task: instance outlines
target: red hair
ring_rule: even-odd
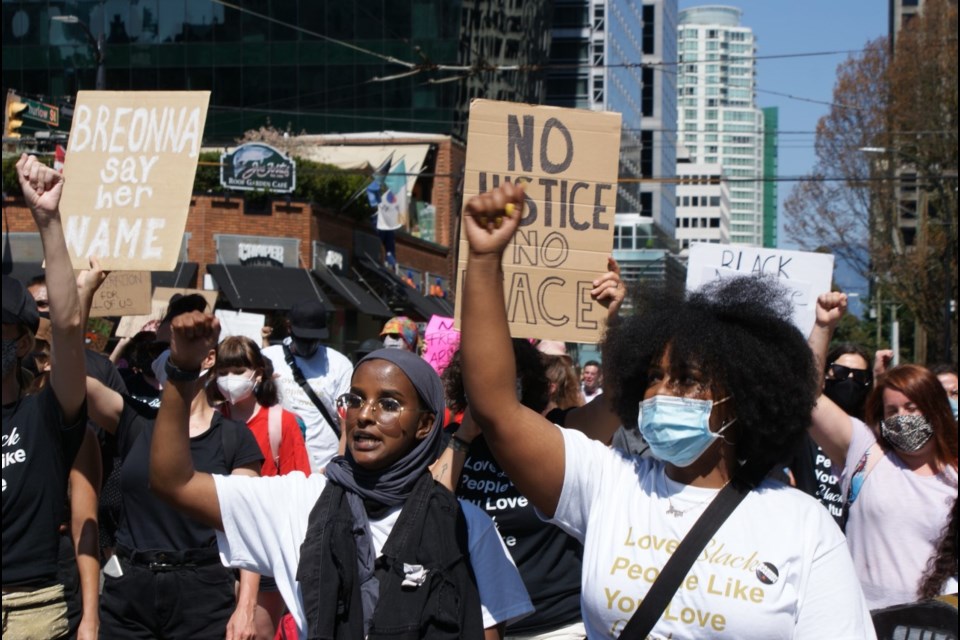
[[[934,374],[924,367],[910,364],[895,367],[878,377],[865,406],[866,421],[876,432],[884,416],[883,391],[888,388],[901,392],[911,400],[931,424],[934,431],[935,453],[938,466],[949,464],[956,468],[958,456],[958,440],[957,425],[942,385]]]

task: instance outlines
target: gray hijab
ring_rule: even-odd
[[[380,349],[369,354],[357,363],[357,368],[368,360],[385,360],[397,366],[410,380],[427,409],[435,414],[433,427],[428,435],[417,443],[411,451],[388,468],[380,471],[368,471],[356,464],[349,449],[344,456],[337,456],[326,467],[327,479],[352,493],[388,506],[402,505],[418,480],[439,455],[441,444],[441,431],[445,405],[445,394],[440,378],[427,362],[413,353],[397,349]]]

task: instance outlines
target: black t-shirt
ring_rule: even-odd
[[[84,349],[86,369],[86,375],[97,380],[109,388],[119,393],[123,394],[127,393],[127,389],[123,379],[115,365],[105,355],[86,349]]]
[[[149,383],[144,377],[142,373],[138,372],[130,375],[125,378],[126,385],[128,390],[127,395],[155,409],[159,409],[161,391]]]
[[[839,478],[834,474],[831,461],[827,455],[813,440],[808,434],[806,434],[797,449],[794,459],[789,467],[793,474],[797,488],[818,499],[828,510],[838,525],[843,526],[842,520],[843,508],[843,496]]]
[[[456,492],[458,497],[471,501],[491,516],[520,573],[536,611],[507,628],[511,634],[540,632],[580,620],[581,569],[583,548],[581,544],[558,528],[541,520],[535,513],[535,508],[520,493],[497,464],[484,439],[478,436],[471,444]]]
[[[168,551],[206,548],[216,545],[214,530],[193,520],[164,502],[149,489],[149,460],[155,413],[140,403],[126,399],[117,430],[118,443],[123,464],[120,476],[123,513],[117,533],[117,543],[135,551]],[[246,425],[226,418],[215,412],[210,428],[202,434],[190,439],[191,451],[194,467],[199,471],[215,474],[228,474],[235,468],[263,461],[262,453],[252,433]],[[225,459],[224,444],[232,441],[234,445],[233,462]],[[221,430],[233,430],[233,435],[226,434]]]
[[[49,586],[56,583],[59,536],[58,528],[64,518],[68,474],[84,438],[86,418],[85,409],[73,424],[65,425],[59,404],[51,386],[47,385],[39,393],[21,398],[18,402],[2,406],[2,550],[2,581],[4,586]]]

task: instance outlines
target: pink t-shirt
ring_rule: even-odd
[[[950,509],[957,498],[957,470],[950,465],[936,476],[924,476],[911,471],[893,451],[888,450],[868,473],[850,509],[846,530],[848,545],[870,610],[916,601],[919,582],[950,515]],[[862,456],[877,441],[872,431],[861,421],[851,418],[853,429],[841,480],[843,493],[847,497],[851,477]],[[882,454],[874,449],[870,455]]]

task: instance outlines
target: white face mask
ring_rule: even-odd
[[[383,340],[384,348],[392,348],[405,350],[410,351],[409,347],[403,339],[399,337],[394,337],[389,335],[385,336]]]
[[[229,374],[217,377],[217,384],[219,389],[226,399],[232,404],[236,404],[250,397],[253,393],[257,383],[254,377],[254,372],[249,370],[243,374]]]

